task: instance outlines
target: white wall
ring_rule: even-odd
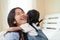
[[[7,26],[7,21],[8,9],[8,5],[6,4],[8,4],[7,0],[0,0],[1,5],[1,9],[0,10],[1,10],[2,22],[1,20],[2,24],[2,30],[3,30],[7,29],[8,25]]]
[[[20,7],[26,12],[31,9],[36,9],[36,0],[9,0],[8,2],[9,6],[8,4],[8,10],[11,11],[9,10],[15,7]]]
[[[1,0],[0,3],[0,32],[2,28],[2,18],[1,7]]]

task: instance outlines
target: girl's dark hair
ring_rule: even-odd
[[[9,12],[7,20],[8,22],[9,27],[16,27],[17,25],[18,24],[14,24],[15,18],[15,10],[18,9],[22,10],[22,12],[24,12],[22,8],[17,7],[15,8],[14,8]]]
[[[40,14],[39,11],[38,11],[34,9],[33,10],[29,10],[27,13],[27,14],[29,18],[29,22],[30,24],[34,23],[38,23],[37,26],[39,26],[39,22],[40,24],[39,19]]]

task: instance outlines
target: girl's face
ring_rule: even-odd
[[[15,12],[15,19],[17,23],[17,25],[19,25],[23,24],[27,22],[27,15],[20,9],[16,9]]]

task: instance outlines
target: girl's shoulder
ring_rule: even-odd
[[[19,33],[17,32],[9,32],[5,35],[4,40],[10,40],[17,39],[18,40],[19,38]]]

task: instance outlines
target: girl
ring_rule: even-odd
[[[8,15],[8,18],[7,19],[9,27],[18,27],[23,24],[27,22],[27,17],[24,13],[24,12],[21,8],[17,7],[15,8],[13,8]],[[26,40],[24,36],[24,33],[21,31],[22,29],[15,31],[10,32],[12,31],[9,31],[9,32],[5,34],[4,40]]]

